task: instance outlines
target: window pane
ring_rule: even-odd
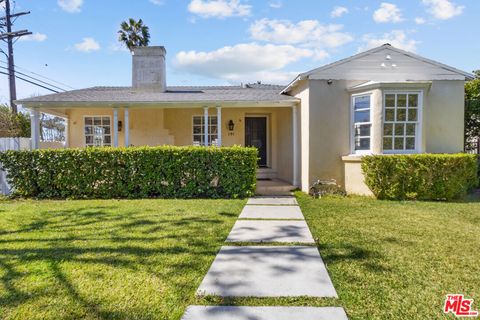
[[[85,117],[85,125],[92,125],[93,123],[93,121],[91,117]]]
[[[370,122],[370,111],[368,110],[366,111],[355,111],[355,120],[354,120],[356,123],[361,122]]]
[[[412,138],[406,138],[406,144],[405,149],[410,150],[414,150],[415,148],[415,138],[411,137]]]
[[[85,139],[85,143],[88,145],[92,145],[93,143],[93,136],[86,136]]]
[[[394,116],[395,118],[395,110],[393,109],[386,109],[385,114],[385,121],[393,121],[395,120]]]
[[[369,95],[367,96],[359,96],[354,98],[354,108],[355,110],[362,109],[366,109],[370,108],[370,97]]]
[[[406,124],[406,135],[409,136],[414,136],[416,133],[416,124]]]
[[[395,124],[395,135],[398,136],[404,136],[405,124],[397,124],[399,123]]]
[[[394,108],[395,106],[395,95],[393,94],[387,94],[385,99],[385,106],[388,108]]]
[[[355,150],[369,150],[370,148],[370,138],[356,138],[355,141]]]
[[[103,130],[104,134],[110,134],[110,126],[105,126],[104,124]]]
[[[210,116],[209,119],[209,124],[212,125],[217,125],[217,117],[215,116]]]
[[[103,124],[104,125],[110,125],[110,118],[108,117],[104,117],[102,118]]]
[[[366,125],[356,125],[355,130],[355,136],[370,136],[370,132],[371,126],[370,124]]]
[[[102,121],[101,122],[101,117],[94,117],[94,125],[101,125]]]
[[[93,134],[93,127],[89,126],[86,126],[85,129],[85,133],[86,135],[90,135]]]
[[[202,123],[202,119],[204,118],[200,117],[194,117],[193,119],[193,123],[196,125],[201,125]]]
[[[408,112],[408,121],[417,121],[418,116],[417,115],[417,109],[409,109]]]
[[[396,120],[399,121],[406,121],[406,109],[402,109],[404,108],[400,109],[397,109],[397,116]]]
[[[409,108],[414,108],[418,107],[418,94],[409,94],[408,97],[408,104]]]
[[[406,108],[407,104],[407,95],[405,94],[398,94],[397,97],[397,108]]]
[[[193,129],[193,134],[202,134],[203,130],[202,131],[203,127],[199,126],[194,126]]]
[[[111,142],[111,137],[110,135],[106,135],[105,137],[104,135],[104,144],[108,144],[108,146]]]
[[[394,149],[397,150],[403,150],[404,148],[404,139],[403,137],[401,138],[395,138],[394,141]]]
[[[393,146],[393,138],[389,137],[385,137],[383,140],[383,149],[386,150],[392,150]]]
[[[384,124],[384,135],[387,136],[392,136],[393,134],[393,124]]]

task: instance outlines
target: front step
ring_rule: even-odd
[[[277,178],[277,172],[274,170],[270,168],[258,168],[257,171],[256,175],[257,179],[273,179]]]
[[[292,195],[292,190],[296,189],[296,187],[284,181],[277,179],[273,179],[271,180],[257,180],[256,194],[266,196],[281,196]]]

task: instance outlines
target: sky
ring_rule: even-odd
[[[87,0],[12,0],[15,12],[31,11],[30,15],[21,17],[15,21],[14,30],[29,29],[33,35],[22,38],[15,43],[15,63],[19,71],[66,89],[96,86],[127,86],[131,84],[131,55],[117,40],[118,24],[129,18],[141,18],[150,29],[152,45],[164,45],[167,50],[167,85],[222,85],[261,81],[265,83],[286,84],[298,74],[388,42],[398,47],[469,72],[480,68],[480,42],[478,38],[478,20],[480,16],[480,0],[414,0],[368,1],[352,0],[337,1],[329,0]],[[45,90],[17,80],[17,96],[21,98],[50,93]],[[8,101],[8,84],[6,75],[0,74],[0,103]],[[0,53],[0,67],[5,67],[6,57]],[[0,48],[6,51],[6,46],[0,42]]]

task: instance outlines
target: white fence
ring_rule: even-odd
[[[31,146],[30,138],[0,138],[0,151],[15,150],[30,150]],[[0,194],[8,195],[12,191],[6,179],[6,173],[0,169]]]

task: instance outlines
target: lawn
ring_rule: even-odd
[[[298,199],[309,226],[318,243],[319,248],[339,295],[339,300],[333,304],[344,306],[350,319],[439,319],[444,317],[442,310],[446,293],[462,293],[475,300],[474,307],[480,310],[480,202],[462,203],[378,201],[373,199],[357,197],[313,199],[299,193]]]
[[[239,200],[112,200],[108,201],[0,201],[0,319],[180,319],[186,306],[195,300],[194,294],[246,201]]]

